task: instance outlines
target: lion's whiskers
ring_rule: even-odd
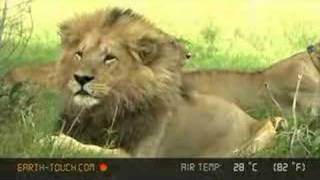
[[[106,85],[102,84],[91,84],[91,87],[108,87]]]
[[[106,85],[104,84],[91,84],[90,88],[96,93],[101,93],[103,94],[108,92],[110,88]]]

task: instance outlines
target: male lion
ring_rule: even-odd
[[[63,54],[58,63],[54,77],[57,88],[61,91],[65,98],[65,106],[63,116],[63,132],[81,142],[110,147],[119,147],[134,156],[165,157],[177,157],[232,156],[235,151],[253,149],[264,147],[276,132],[269,121],[257,121],[249,116],[235,105],[217,97],[186,91],[182,87],[181,73],[186,54],[184,48],[171,36],[165,33],[139,15],[131,11],[113,8],[79,16],[64,22],[60,27],[63,47]],[[253,147],[250,142],[254,142]]]
[[[320,44],[319,43],[314,46],[308,47],[308,52],[301,52],[283,60],[264,70],[253,72],[244,72],[224,70],[200,70],[183,72],[183,82],[186,89],[195,91],[206,94],[215,95],[225,99],[236,104],[246,111],[250,112],[262,107],[272,108],[274,110],[278,110],[287,115],[291,115],[293,102],[296,95],[297,114],[303,115],[311,109],[315,113],[319,106],[320,99],[319,92],[320,69],[319,62],[320,52],[319,48]],[[296,93],[298,82],[299,82],[298,93]]]

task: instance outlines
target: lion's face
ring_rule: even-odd
[[[135,73],[132,71],[141,71],[139,63],[135,63],[133,58],[127,53],[125,47],[118,42],[107,38],[103,38],[98,34],[93,37],[95,35],[89,34],[79,45],[78,47],[74,49],[73,56],[71,60],[75,67],[70,75],[67,86],[73,94],[75,103],[80,105],[91,106],[97,104],[102,97],[108,95],[109,91],[123,78],[128,78],[128,74]],[[135,65],[138,70],[133,70]],[[143,68],[146,72],[147,68]]]
[[[120,99],[127,101],[131,101],[137,98],[152,96],[162,90],[164,91],[171,86],[179,85],[178,80],[180,70],[188,54],[182,45],[178,44],[174,38],[164,33],[145,22],[140,19],[136,19],[126,15],[126,14],[111,25],[104,25],[108,19],[103,19],[104,23],[98,21],[96,25],[91,24],[91,28],[86,27],[86,30],[78,30],[83,25],[100,18],[102,12],[86,16],[87,21],[76,19],[68,23],[68,27],[64,26],[62,32],[64,48],[64,53],[60,65],[58,73],[61,88],[68,92],[75,104],[88,107],[98,104],[110,95],[116,96]],[[103,17],[109,17],[104,15]]]

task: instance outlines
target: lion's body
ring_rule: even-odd
[[[232,156],[234,151],[238,150],[255,137],[256,133],[264,127],[265,122],[256,121],[236,106],[218,97],[210,95],[203,95],[192,92],[184,91],[182,87],[181,72],[185,59],[186,50],[172,37],[156,28],[142,17],[129,10],[121,10],[116,8],[80,16],[65,22],[61,27],[63,54],[57,65],[55,72],[55,85],[65,96],[65,106],[63,116],[64,121],[63,132],[75,138],[81,142],[102,146],[122,148],[134,156],[169,157],[211,157]]]
[[[196,91],[201,93],[215,95],[223,98],[238,105],[243,109],[249,112],[264,106],[275,110],[279,110],[274,101],[275,99],[285,113],[291,113],[291,110],[295,93],[297,87],[298,75],[302,73],[302,78],[297,98],[297,110],[299,113],[303,113],[310,108],[315,105],[316,102],[319,102],[319,98],[317,94],[319,90],[320,73],[307,52],[302,52],[283,60],[268,68],[262,71],[254,72],[243,72],[218,70],[196,71],[184,72],[183,79],[187,89]],[[275,98],[273,101],[271,97]]]
[[[237,107],[224,100],[217,97],[196,94],[191,96],[189,100],[183,100],[179,103],[176,111],[172,114],[167,126],[166,132],[161,142],[158,152],[161,156],[176,156],[188,157],[192,156],[199,157],[214,157],[232,156],[235,150],[240,148],[244,143],[250,140],[250,138],[255,136],[259,128],[261,128],[264,122],[262,123],[255,120],[249,116]]]
[[[42,85],[45,87],[53,87],[54,81],[54,75],[56,66],[54,62],[51,63],[39,65],[35,65],[31,66],[32,65],[27,65],[16,68],[11,71],[8,72],[5,76],[5,81],[9,83],[19,82],[26,81],[31,81],[40,85]]]
[[[218,71],[210,70],[201,70],[197,71],[184,72],[183,76],[184,84],[187,90],[192,90],[209,95],[212,94],[225,99],[247,109],[254,106],[251,104],[257,105],[261,105],[265,104],[264,99],[265,93],[263,83],[263,75],[260,73],[247,73],[227,71],[223,71],[217,70]],[[249,99],[248,97],[251,95]]]

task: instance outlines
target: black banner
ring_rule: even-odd
[[[65,179],[116,180],[128,179],[151,180],[162,179],[201,180],[230,179],[234,180],[267,179],[287,179],[292,180],[296,179],[313,180],[319,180],[320,176],[320,159],[241,159],[206,159],[201,159],[0,159],[0,179],[6,180],[13,179],[42,179],[46,180],[53,179]]]

